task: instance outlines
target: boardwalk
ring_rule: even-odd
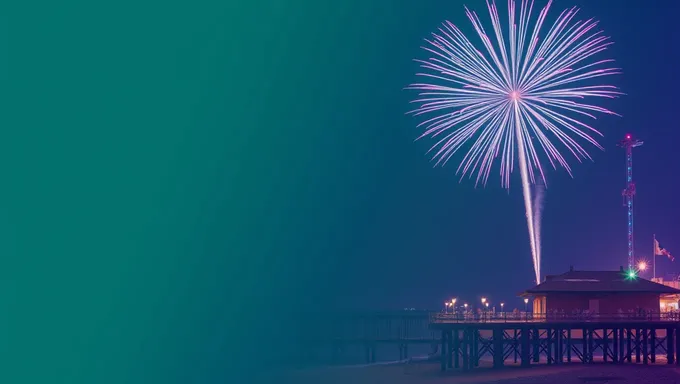
[[[580,322],[629,322],[633,321],[674,322],[680,322],[680,313],[676,312],[660,313],[626,313],[604,314],[590,314],[586,313],[578,314],[551,313],[547,314],[538,314],[522,312],[518,313],[482,313],[478,314],[468,313],[458,313],[454,314],[450,313],[432,312],[430,315],[430,323],[525,323],[548,322],[554,323],[565,322],[571,323]]]

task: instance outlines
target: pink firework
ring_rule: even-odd
[[[434,137],[437,141],[430,150],[438,165],[446,164],[458,151],[465,152],[458,164],[457,174],[476,178],[476,183],[486,184],[496,159],[500,164],[501,185],[509,189],[510,177],[517,159],[521,177],[529,230],[537,276],[540,262],[533,228],[530,185],[535,182],[536,171],[545,182],[544,162],[546,158],[553,168],[562,167],[571,175],[571,169],[563,154],[569,152],[579,161],[590,156],[578,141],[585,141],[601,149],[594,136],[602,133],[579,119],[586,117],[594,119],[596,113],[615,114],[607,109],[588,103],[586,99],[613,98],[623,94],[614,86],[593,84],[597,78],[621,73],[620,69],[611,67],[612,59],[593,59],[613,43],[599,31],[595,20],[573,21],[578,11],[575,7],[563,11],[547,31],[542,31],[552,0],[533,18],[533,1],[521,0],[518,13],[515,0],[508,0],[508,29],[504,34],[495,2],[487,2],[493,30],[488,34],[477,14],[466,8],[466,13],[481,41],[481,47],[477,47],[452,23],[446,21],[424,48],[431,56],[425,60],[417,60],[425,71],[417,74],[428,80],[408,87],[419,91],[419,98],[413,101],[420,105],[412,114],[430,116],[418,126],[425,129],[421,137]]]

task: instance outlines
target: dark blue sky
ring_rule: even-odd
[[[480,295],[488,295],[493,302],[520,303],[515,294],[534,283],[521,192],[517,186],[519,174],[513,174],[514,186],[508,195],[494,178],[484,190],[468,182],[458,184],[454,166],[433,169],[424,155],[428,141],[412,143],[418,133],[415,120],[402,114],[410,107],[405,103],[414,95],[397,88],[414,80],[417,66],[409,61],[420,54],[419,41],[437,28],[439,22],[448,19],[469,31],[469,22],[464,17],[463,5],[443,2],[425,2],[409,10],[412,16],[401,27],[400,40],[383,59],[367,60],[367,65],[385,68],[361,69],[375,74],[368,95],[383,99],[377,102],[383,122],[368,121],[357,140],[373,140],[381,146],[367,153],[357,149],[368,145],[360,142],[347,149],[348,162],[356,165],[342,177],[369,181],[353,209],[346,213],[346,225],[352,226],[352,235],[337,238],[342,244],[320,258],[334,262],[333,304],[367,307],[437,307],[444,298],[456,296],[462,301],[477,302]],[[624,151],[615,145],[628,131],[645,141],[645,145],[635,150],[634,176],[638,193],[635,212],[637,255],[650,259],[653,233],[669,251],[680,250],[680,218],[675,189],[680,162],[674,152],[680,135],[676,126],[678,75],[680,33],[674,25],[677,6],[672,2],[656,2],[654,7],[633,3],[614,8],[615,2],[574,1],[555,1],[550,16],[554,19],[562,9],[574,5],[581,6],[581,18],[596,17],[615,44],[605,56],[613,57],[624,70],[623,75],[608,79],[628,95],[605,105],[621,114],[622,118],[603,116],[592,124],[606,135],[600,142],[607,150],[590,149],[595,162],[573,163],[574,179],[561,170],[549,172],[543,224],[543,274],[562,273],[572,265],[578,269],[617,269],[626,263],[626,212],[622,204],[621,192],[625,185]],[[658,258],[659,273],[680,272],[680,266]],[[487,19],[486,7],[482,1],[468,1],[467,5]],[[360,96],[355,103],[344,107],[362,109]],[[498,4],[504,10],[505,1]]]

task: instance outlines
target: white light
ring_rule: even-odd
[[[641,271],[645,271],[647,268],[647,263],[644,261],[640,261],[638,264],[638,269]]]

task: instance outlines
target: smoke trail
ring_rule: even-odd
[[[539,272],[540,264],[536,244],[536,238],[534,224],[534,216],[532,207],[531,186],[528,173],[527,155],[525,139],[522,129],[521,121],[519,115],[520,113],[517,101],[514,102],[515,118],[515,138],[517,142],[517,147],[519,162],[519,167],[522,185],[523,194],[525,206],[527,224],[529,235],[531,249],[536,277],[537,284],[540,283],[540,276]]]
[[[540,280],[541,272],[540,274],[541,262],[541,227],[542,213],[544,205],[544,201],[546,188],[539,177],[539,181],[535,184],[534,189],[533,211],[534,215],[533,219],[534,227],[536,254],[534,266],[535,272],[537,279],[537,284],[541,282]]]

